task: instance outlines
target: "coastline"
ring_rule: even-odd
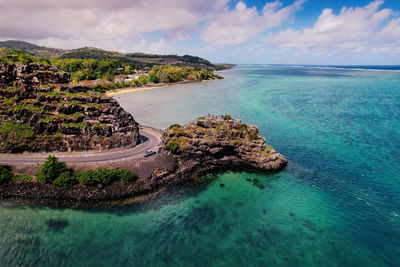
[[[146,85],[138,87],[130,87],[122,88],[106,92],[105,95],[110,97],[123,94],[142,91],[149,90],[166,87],[179,85],[190,84],[207,82],[211,81],[220,80],[218,79],[208,79],[210,80],[192,81],[186,81],[170,83],[163,83],[151,85]]]
[[[175,125],[164,132],[159,152],[153,156],[139,159],[129,159],[118,162],[105,161],[88,164],[73,163],[68,165],[69,170],[80,171],[89,169],[112,168],[127,169],[137,174],[138,179],[132,182],[116,182],[110,185],[104,185],[100,182],[96,185],[90,185],[77,183],[68,189],[60,187],[51,183],[46,183],[35,181],[7,181],[0,186],[0,199],[16,199],[30,202],[35,201],[70,205],[75,206],[95,206],[130,203],[146,199],[172,187],[197,181],[201,175],[212,172],[218,172],[226,170],[245,170],[251,172],[273,173],[282,170],[287,164],[286,158],[264,142],[265,138],[261,136],[256,126],[245,124],[226,115],[227,116],[212,116],[202,117],[183,126]],[[18,164],[10,164],[11,171],[18,174],[33,175],[39,171],[41,165],[33,162],[30,166]]]

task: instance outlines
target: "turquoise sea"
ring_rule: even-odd
[[[185,123],[197,117],[209,114],[230,114],[248,123],[257,125],[268,142],[288,158],[289,164],[285,170],[277,174],[265,175],[242,172],[228,172],[203,176],[203,183],[196,187],[181,188],[140,204],[117,207],[84,209],[72,208],[59,208],[41,205],[28,205],[11,201],[0,201],[0,266],[400,266],[400,72],[391,68],[360,68],[289,66],[239,66],[223,72],[224,80],[149,90],[117,96],[116,100],[142,124],[165,128],[174,123]]]

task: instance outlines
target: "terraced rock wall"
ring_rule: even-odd
[[[101,150],[125,147],[131,147],[137,144],[139,137],[139,130],[138,125],[130,114],[124,111],[117,101],[98,92],[93,91],[91,87],[69,84],[69,74],[59,70],[55,66],[48,65],[13,63],[0,65],[0,153],[67,151]]]

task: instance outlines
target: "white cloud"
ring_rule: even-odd
[[[237,3],[234,9],[229,11],[228,7],[224,9],[223,13],[219,14],[213,19],[211,21],[205,31],[201,32],[201,40],[213,45],[236,45],[245,43],[248,40],[267,30],[280,25],[292,14],[301,7],[305,0],[297,0],[292,5],[282,8],[282,4],[278,1],[266,3],[260,15],[256,7],[247,7],[245,3],[241,1]]]
[[[308,28],[298,31],[291,29],[283,31],[276,35],[270,34],[263,39],[265,43],[271,45],[277,45],[283,47],[289,47],[302,50],[312,49],[315,51],[322,51],[327,50],[332,51],[336,50],[343,51],[361,52],[372,49],[378,52],[380,46],[385,46],[387,51],[390,46],[398,49],[400,38],[400,19],[391,19],[397,14],[390,9],[379,9],[383,2],[382,0],[376,0],[363,7],[349,8],[343,7],[339,14],[335,15],[331,9],[324,9],[316,22],[312,28]]]
[[[84,45],[93,45],[103,47],[114,44],[114,49],[121,49],[120,40],[129,43],[140,41],[145,33],[159,32],[170,39],[184,40],[188,38],[192,32],[197,30],[199,23],[209,14],[215,13],[226,5],[227,0],[204,0],[200,1],[194,0],[173,0],[169,1],[159,0],[60,0],[0,0],[0,39],[20,39],[43,43],[47,40],[54,44],[60,44],[59,48],[69,48]]]

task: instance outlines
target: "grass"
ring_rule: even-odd
[[[222,121],[220,122],[218,122],[216,126],[216,130],[218,131],[224,126],[224,122]]]
[[[29,176],[22,174],[18,175],[14,175],[12,179],[13,182],[24,181],[32,181],[33,178]]]
[[[189,139],[189,138],[180,136],[182,137],[172,137],[166,144],[167,149],[174,153],[179,153],[185,151],[188,145]]]
[[[9,137],[13,133],[17,135],[17,136],[29,138],[34,136],[34,132],[32,127],[28,124],[27,123],[7,122],[1,122],[0,125],[0,129],[1,135],[5,138]]]
[[[64,123],[63,125],[67,127],[75,127],[84,128],[86,124],[82,122],[78,122],[80,123]]]
[[[49,94],[47,95],[54,96],[61,95],[61,92],[57,91],[51,91],[46,93]]]
[[[17,111],[28,110],[39,113],[44,111],[44,106],[42,105],[36,105],[32,103],[28,100],[29,101],[22,101],[18,102],[16,106],[13,106],[8,109],[11,111]]]
[[[241,140],[237,139],[236,139],[231,142],[235,145],[240,145],[241,144]]]

